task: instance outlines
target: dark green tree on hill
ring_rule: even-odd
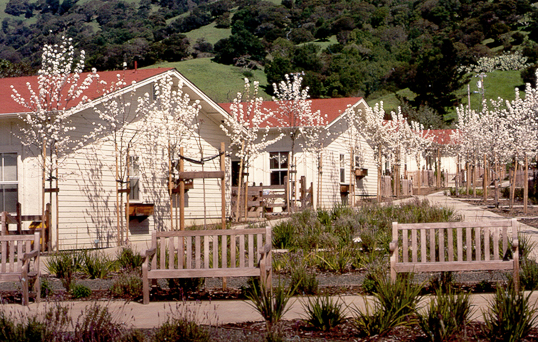
[[[441,114],[445,114],[448,108],[457,106],[459,99],[454,93],[459,89],[468,83],[469,77],[465,75],[464,71],[457,69],[460,65],[460,59],[452,41],[445,38],[436,43],[432,48],[424,51],[418,58],[411,71],[415,74],[409,85],[410,90],[418,94],[414,101],[415,107],[424,106],[428,106],[434,109]]]

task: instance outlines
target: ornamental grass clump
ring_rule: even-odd
[[[286,289],[280,282],[277,286],[272,289],[267,288],[263,283],[255,283],[245,290],[245,297],[250,301],[248,304],[258,311],[262,316],[266,322],[267,330],[270,331],[274,324],[278,323],[289,309],[288,303],[295,289],[291,287]]]
[[[118,252],[117,261],[119,267],[128,271],[132,271],[136,270],[141,272],[142,262],[143,264],[143,259],[140,253],[135,251],[131,247],[124,247]]]
[[[449,287],[448,289],[437,289],[435,297],[430,301],[427,311],[423,314],[418,314],[419,324],[422,330],[426,335],[428,340],[434,342],[450,340],[455,335],[466,325],[472,312],[469,293],[457,292],[453,289]]]
[[[517,293],[513,282],[509,282],[505,288],[501,287],[498,288],[493,299],[488,302],[489,309],[483,312],[483,316],[485,324],[484,329],[484,334],[492,341],[500,341],[511,342],[520,341],[526,337],[536,322],[537,318],[536,316],[537,312],[536,306],[530,304],[531,291],[526,295],[522,292]]]
[[[345,317],[344,314],[345,309],[344,304],[340,299],[335,299],[326,294],[327,295],[315,297],[313,300],[309,298],[303,306],[306,313],[306,322],[318,330],[328,331],[342,323]]]
[[[116,269],[117,262],[102,252],[97,252],[83,251],[80,256],[81,264],[80,262],[81,271],[87,275],[91,279],[103,279],[107,277],[109,273]]]
[[[421,298],[420,293],[422,288],[422,284],[413,284],[411,277],[398,277],[394,283],[385,275],[379,273],[372,276],[375,285],[373,291],[374,301],[372,306],[365,297],[365,309],[363,310],[356,306],[351,309],[355,312],[354,324],[360,334],[369,336],[386,334],[393,328],[397,326],[412,325],[416,323],[415,313],[419,302]]]
[[[74,276],[75,272],[79,271],[81,267],[81,259],[80,254],[76,253],[68,252],[58,252],[50,255],[49,259],[45,263],[49,273],[54,275],[61,280],[62,284],[68,292],[71,288],[74,280]]]

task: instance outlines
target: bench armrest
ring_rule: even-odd
[[[264,247],[257,253],[264,255],[268,254],[272,249],[272,245],[270,244],[265,244]]]
[[[141,253],[141,257],[145,260],[144,261],[148,259],[151,260],[151,259],[156,253],[156,247],[149,249]]]
[[[24,253],[22,257],[22,261],[24,262],[30,259],[37,257],[39,255],[39,251],[37,250],[33,250],[32,252]]]
[[[398,246],[398,242],[396,241],[391,241],[389,244],[389,250],[391,254],[392,254],[397,251]]]

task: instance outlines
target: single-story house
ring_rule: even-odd
[[[52,248],[56,249],[56,240],[60,249],[89,248],[115,246],[118,238],[116,207],[116,196],[115,151],[113,139],[106,132],[73,148],[60,164],[58,182],[58,216],[52,195]],[[89,135],[99,118],[95,108],[102,108],[104,99],[99,88],[103,81],[110,85],[120,75],[124,82],[124,86],[114,91],[113,96],[130,102],[134,113],[138,99],[148,93],[151,102],[156,99],[155,88],[157,82],[165,77],[170,77],[176,87],[182,81],[183,92],[188,94],[192,101],[199,100],[201,108],[199,114],[200,127],[194,134],[184,153],[193,160],[201,159],[201,148],[205,157],[218,154],[222,141],[228,148],[229,140],[220,127],[226,112],[176,70],[171,68],[157,68],[104,72],[99,73],[99,82],[95,82],[84,92],[90,103],[69,117],[77,128],[70,133],[75,138]],[[20,127],[25,123],[19,118],[29,110],[12,99],[12,86],[24,97],[29,98],[27,83],[37,90],[37,77],[0,78],[0,211],[15,213],[18,201],[21,206],[22,215],[40,215],[42,203],[41,193],[42,171],[39,161],[40,152],[35,147],[22,145]],[[134,142],[129,158],[131,191],[128,195],[131,206],[128,237],[130,241],[147,240],[152,230],[170,230],[171,212],[168,191],[168,158],[166,150],[141,139]],[[221,217],[221,179],[194,179],[185,198],[185,219],[188,224],[202,224],[205,218],[209,222],[218,222]],[[218,157],[201,166],[185,160],[185,171],[217,171],[221,169]],[[138,215],[131,207],[146,207],[144,214]],[[138,123],[144,117],[135,117],[129,125]],[[125,197],[120,209],[121,215],[125,215]],[[226,181],[229,177],[229,164],[226,168]],[[225,184],[228,197],[230,184]],[[177,202],[171,211],[177,211]],[[49,203],[49,193],[45,198]],[[174,213],[174,221],[178,215]]]
[[[373,151],[364,137],[348,124],[344,114],[349,106],[364,110],[368,106],[364,99],[359,97],[345,98],[317,99],[311,100],[311,112],[319,111],[325,118],[325,130],[320,139],[323,143],[320,162],[318,164],[318,156],[304,150],[304,137],[300,137],[295,144],[294,158],[296,162],[296,181],[300,180],[301,176],[306,177],[306,184],[314,189],[313,206],[319,208],[331,208],[336,205],[344,203],[350,203],[352,196],[356,200],[369,197],[375,197],[377,193],[377,169],[374,159]],[[285,115],[279,112],[277,103],[273,101],[264,101],[261,107],[272,111],[276,118],[269,122],[270,130],[269,139],[283,133],[283,138],[275,143],[267,147],[265,152],[258,156],[250,165],[248,179],[249,185],[281,185],[284,181],[284,176],[288,174],[288,155],[291,150],[290,126],[285,121]],[[239,169],[239,158],[232,162],[232,174],[236,175],[240,172],[234,172],[234,168]],[[220,106],[230,112],[231,103],[221,103]]]

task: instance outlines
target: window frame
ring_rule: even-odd
[[[16,207],[19,200],[19,180],[18,173],[19,169],[18,164],[18,158],[19,154],[16,152],[0,152],[0,194],[1,198],[0,205],[1,203],[0,212],[6,211],[10,213],[16,213]],[[5,155],[14,155],[14,162],[15,170],[14,174],[15,176],[15,180],[5,180]],[[6,192],[4,186],[15,186],[16,200],[14,207],[6,207]],[[12,208],[14,210],[8,210]]]
[[[288,175],[288,165],[289,151],[275,151],[273,152],[269,152],[269,159],[270,181],[270,185],[285,185],[284,181],[284,177]],[[273,163],[274,160],[276,160],[277,168]],[[276,183],[275,180],[279,180]],[[277,175],[276,177],[273,175]]]

